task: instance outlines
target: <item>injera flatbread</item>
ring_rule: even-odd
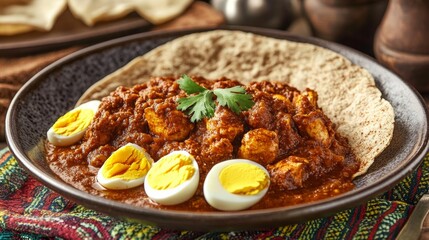
[[[355,176],[365,173],[374,160],[389,144],[393,135],[394,121],[394,114],[392,106],[382,98],[373,78],[369,72],[361,67],[354,64],[342,56],[332,51],[314,45],[270,38],[253,34],[237,31],[218,30],[207,32],[191,34],[174,40],[163,45],[132,61],[127,65],[106,77],[94,85],[83,95],[77,104],[92,99],[99,99],[107,95],[117,87],[121,85],[130,86],[149,80],[150,76],[177,76],[182,74],[197,75],[210,79],[216,79],[223,76],[232,79],[238,80],[245,84],[251,81],[258,81],[265,80],[285,82],[301,90],[308,88],[316,90],[319,96],[318,104],[329,118],[336,124],[338,133],[347,138],[356,156],[361,161],[361,168]]]

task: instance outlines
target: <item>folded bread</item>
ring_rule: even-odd
[[[134,11],[138,13],[148,21],[154,24],[159,24],[167,21],[175,17],[184,11],[193,0],[116,0],[69,0],[68,4],[71,11],[75,17],[81,19],[87,26],[92,26],[98,22],[112,20],[120,18]]]
[[[30,0],[24,1],[20,0],[13,4],[10,2],[5,2],[0,5],[0,35],[13,35],[30,31],[35,30],[47,31],[51,30],[55,23],[57,18],[65,9],[67,5],[67,0]]]

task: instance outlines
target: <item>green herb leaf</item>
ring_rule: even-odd
[[[245,90],[243,87],[239,86],[235,86],[235,87],[223,89],[216,89],[213,91],[217,98],[219,105],[229,107],[233,112],[237,114],[243,111],[250,109],[254,104],[251,95],[246,94]]]
[[[215,107],[216,107],[214,100],[214,95],[216,95],[219,105],[228,107],[234,112],[238,114],[242,111],[250,109],[254,104],[251,95],[246,94],[245,89],[240,86],[224,89],[209,90],[199,85],[186,75],[183,75],[178,81],[180,88],[188,94],[198,93],[198,94],[183,98],[178,99],[178,110],[185,111],[191,116],[191,122],[196,122],[206,117],[210,118],[214,116]]]
[[[184,74],[178,81],[179,85],[179,87],[183,90],[188,94],[190,94],[202,92],[207,90],[207,89],[201,86],[196,83],[188,76]]]
[[[215,105],[213,99],[213,93],[208,90],[205,91],[197,95],[178,99],[179,104],[177,108],[178,110],[185,111],[191,116],[191,122],[196,122],[200,120],[205,117],[212,117],[214,114]]]

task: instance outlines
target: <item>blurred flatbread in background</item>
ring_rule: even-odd
[[[196,1],[187,8],[184,13],[170,21],[154,26],[151,30],[171,30],[188,28],[209,27],[213,27],[218,26],[224,23],[225,19],[222,13],[214,9],[210,4],[200,1]]]
[[[36,30],[47,31],[51,30],[59,15],[68,7],[75,18],[80,20],[88,26],[93,26],[97,23],[119,19],[127,15],[132,12],[136,12],[144,19],[155,25],[164,23],[178,16],[186,10],[194,0],[0,0],[0,36],[5,35],[9,36]]]
[[[67,0],[29,0],[27,1],[19,0],[15,2],[8,1],[0,4],[0,35],[13,35],[34,30],[48,31],[51,30],[57,18],[65,9],[67,5]]]
[[[192,0],[158,0],[154,1],[148,0],[140,0],[137,6],[137,12],[143,17],[150,22],[154,24],[160,24],[168,21],[175,17],[184,11],[192,2]]]
[[[192,2],[192,0],[69,0],[68,4],[71,11],[75,17],[81,19],[87,26],[92,26],[98,22],[112,20],[120,18],[134,11],[135,11],[152,24],[160,24],[172,19],[182,13]]]
[[[27,4],[33,0],[1,0],[0,3],[0,8],[12,5],[18,5]]]
[[[122,17],[133,11],[135,5],[138,0],[69,0],[68,5],[70,10],[75,17],[83,21],[86,25],[91,26],[98,22],[103,21],[107,21],[117,19]]]
[[[35,28],[35,27],[30,25],[22,24],[0,24],[0,35],[10,36],[13,35],[29,32],[36,29]]]

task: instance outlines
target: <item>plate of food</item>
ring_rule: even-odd
[[[283,31],[237,27],[225,27],[137,34],[96,45],[77,52],[52,64],[33,77],[16,95],[6,116],[6,136],[9,147],[22,166],[49,188],[78,203],[109,215],[169,228],[204,231],[209,230],[253,229],[291,224],[329,215],[361,204],[391,188],[419,165],[428,148],[427,109],[421,96],[408,84],[367,56],[344,46],[314,38],[295,36]]]
[[[151,24],[136,14],[131,14],[119,20],[97,24],[96,26],[86,26],[85,24],[74,18],[71,12],[67,10],[61,16],[51,30],[47,32],[31,32],[23,34],[8,36],[0,36],[0,55],[5,56],[14,56],[40,52],[70,46],[74,44],[87,44],[99,42],[104,40],[122,36],[132,33],[136,33],[146,31],[151,27]]]
[[[13,57],[74,45],[86,45],[148,30],[150,27],[164,23],[176,17],[186,10],[192,2],[191,0],[183,0],[171,2],[161,1],[143,1],[134,0],[125,2],[117,0],[108,1],[86,0],[58,0],[53,3],[48,0],[6,0],[0,2],[0,55]]]

